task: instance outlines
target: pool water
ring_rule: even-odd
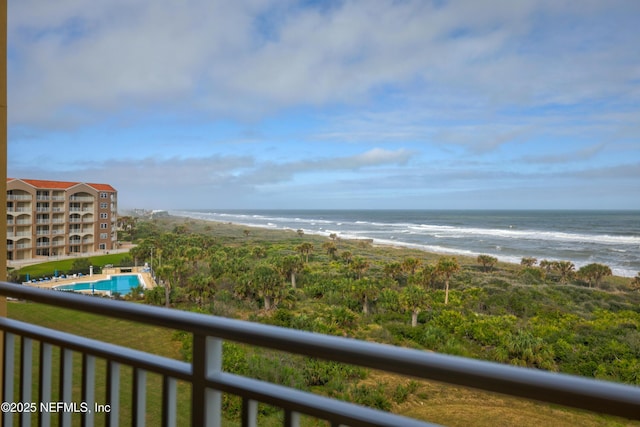
[[[56,286],[54,289],[66,291],[85,291],[108,292],[111,294],[117,292],[123,295],[129,294],[132,288],[139,286],[141,284],[137,275],[120,275],[116,276],[113,276],[109,279],[101,280],[93,282],[78,283],[74,284]]]

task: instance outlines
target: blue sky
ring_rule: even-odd
[[[119,190],[120,208],[336,208],[491,209],[640,209],[640,3],[636,0],[584,0],[579,2],[556,0],[487,1],[365,0],[355,1],[223,0],[93,0],[90,7],[82,0],[10,0],[8,37],[9,131],[8,174],[12,177],[110,183]]]

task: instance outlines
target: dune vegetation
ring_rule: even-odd
[[[161,286],[126,298],[145,303],[329,334],[625,383],[640,385],[640,297],[637,280],[612,276],[605,266],[591,267],[585,271],[560,262],[523,259],[521,265],[503,264],[488,256],[473,258],[443,256],[404,248],[376,246],[370,240],[344,240],[334,236],[305,235],[302,231],[278,231],[250,228],[236,225],[173,218],[138,222],[130,230],[135,245],[125,262],[152,263]],[[628,421],[490,394],[375,372],[356,367],[264,350],[227,342],[224,351],[225,370],[443,424],[452,425],[627,425]],[[157,340],[169,340],[180,358],[190,359],[190,338],[179,332],[158,335]],[[228,420],[238,420],[240,407],[237,397],[225,396],[224,403]],[[263,420],[278,420],[278,410],[261,406]],[[11,311],[20,317],[19,306]]]

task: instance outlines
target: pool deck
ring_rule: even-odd
[[[157,286],[156,282],[148,271],[144,271],[143,267],[132,267],[130,272],[121,272],[117,269],[104,269],[105,272],[101,274],[85,275],[75,277],[59,278],[54,278],[48,281],[39,282],[33,283],[29,282],[25,282],[24,285],[32,286],[40,288],[50,289],[62,285],[67,285],[93,282],[101,280],[107,280],[110,276],[129,275],[138,275],[142,280],[145,289],[151,289]]]

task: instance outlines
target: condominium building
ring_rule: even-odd
[[[60,255],[78,254],[115,249],[117,242],[117,192],[111,185],[74,182],[69,182],[7,178],[7,260],[19,260]]]

